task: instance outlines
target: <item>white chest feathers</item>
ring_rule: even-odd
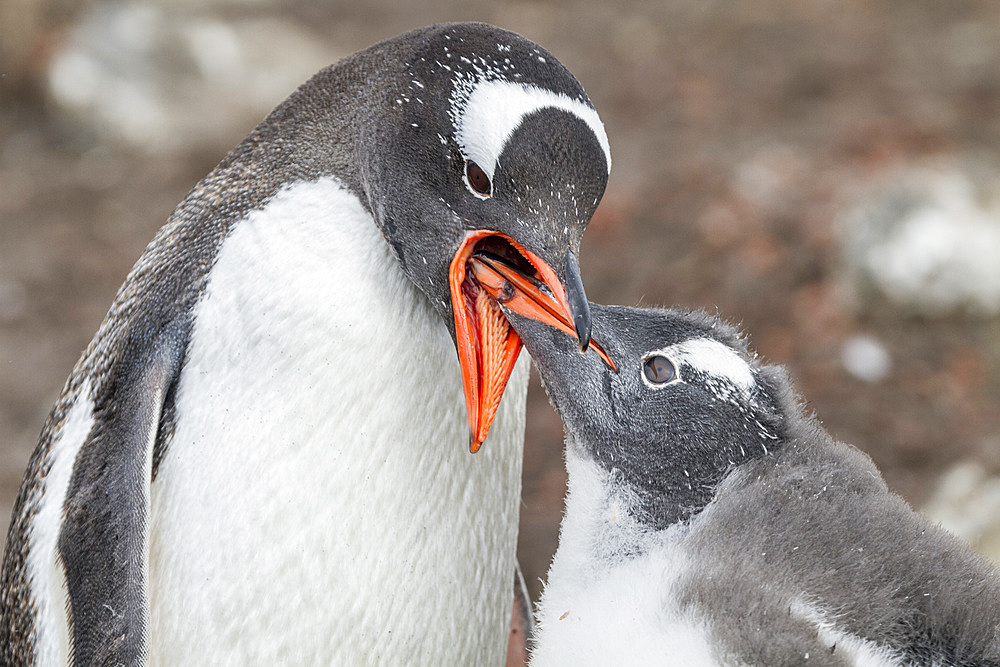
[[[539,605],[535,642],[531,663],[533,667],[581,665],[681,665],[697,667],[718,665],[710,646],[706,624],[693,615],[677,611],[670,601],[672,585],[688,571],[689,565],[677,541],[643,529],[630,515],[632,500],[598,464],[575,455],[572,444],[567,453],[570,487],[558,548],[548,574],[548,582]],[[627,558],[627,552],[638,549],[647,553],[643,558]]]
[[[634,501],[621,481],[593,461],[577,454],[571,443],[567,452],[569,488],[558,548],[548,574],[548,581],[540,603],[531,667],[621,665],[687,667],[739,667],[744,664],[719,642],[717,623],[725,623],[733,614],[709,614],[703,607],[679,603],[681,588],[706,574],[686,547],[688,534],[697,529],[697,519],[690,525],[679,524],[662,531],[650,531],[632,517]],[[868,667],[900,667],[906,663],[887,649],[837,628],[836,617],[793,593],[789,598],[788,614],[803,621],[825,647],[837,646],[837,663]],[[823,655],[804,654],[793,662],[825,664]],[[747,588],[766,584],[768,574],[762,572],[759,581],[746,581]],[[758,612],[767,605],[748,606],[748,613]],[[760,620],[766,635],[769,618],[763,615]],[[780,594],[777,585],[770,594]]]
[[[292,186],[241,222],[224,244],[196,313],[192,338],[177,395],[177,428],[153,487],[151,526],[152,664],[484,664],[501,662],[506,647],[517,524],[527,371],[526,354],[515,370],[489,440],[477,455],[470,454],[457,354],[441,319],[402,272],[371,219],[356,198],[331,178]]]

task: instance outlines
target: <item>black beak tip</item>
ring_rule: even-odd
[[[588,307],[586,313],[578,314],[574,313],[574,323],[579,342],[580,350],[582,354],[588,350],[591,339],[591,321],[589,309]]]
[[[578,263],[574,253],[570,250],[565,257],[565,275],[567,299],[570,307],[574,322],[574,326],[579,342],[581,353],[586,352],[589,347],[591,339],[592,319],[588,300],[585,293]]]

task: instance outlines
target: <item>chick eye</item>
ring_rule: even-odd
[[[645,376],[648,381],[654,384],[666,384],[677,378],[676,369],[671,361],[665,357],[657,355],[647,358],[643,364],[643,371]]]
[[[472,160],[466,160],[466,179],[471,188],[477,193],[485,197],[490,197],[492,188],[490,178],[482,168]]]

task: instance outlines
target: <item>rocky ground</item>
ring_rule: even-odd
[[[0,104],[0,514],[5,520],[42,422],[77,356],[92,335],[129,267],[177,202],[262,115],[314,69],[379,39],[428,22],[477,19],[505,26],[544,44],[582,80],[606,124],[615,163],[608,191],[583,242],[582,268],[589,295],[597,301],[631,304],[675,304],[713,309],[745,327],[761,356],[789,366],[804,398],[835,435],[870,452],[895,490],[994,555],[1000,555],[1000,356],[1000,197],[1000,4],[988,0],[768,1],[516,2],[328,3],[249,3],[119,5],[95,2],[66,14],[59,2],[22,2],[21,25],[7,21]],[[561,426],[536,383],[530,395],[520,556],[535,590],[555,546],[565,480],[561,462]]]

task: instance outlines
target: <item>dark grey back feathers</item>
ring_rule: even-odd
[[[889,491],[869,457],[853,447],[834,441],[813,422],[799,426],[778,452],[747,464],[727,477],[711,502],[691,524],[689,542],[698,573],[680,584],[680,599],[711,618],[719,641],[750,664],[771,665],[788,664],[789,656],[809,655],[841,665],[842,655],[834,644],[823,642],[790,605],[790,601],[812,606],[843,631],[885,647],[915,665],[1000,665],[1000,573],[955,538],[913,511],[903,499]]]

